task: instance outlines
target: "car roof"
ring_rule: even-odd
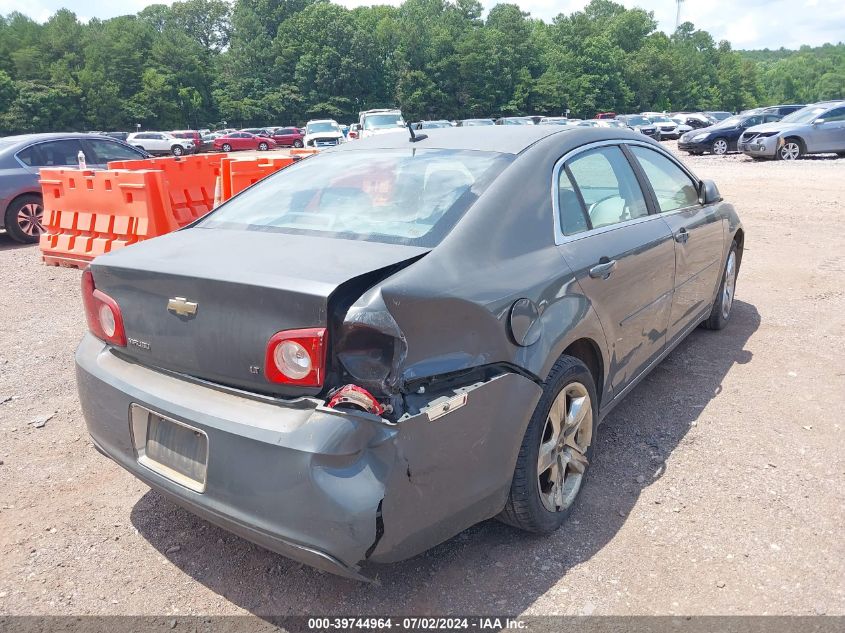
[[[643,135],[614,128],[602,128],[567,126],[485,126],[477,127],[434,128],[425,131],[425,138],[412,143],[408,134],[387,134],[375,136],[340,145],[327,151],[354,151],[362,149],[435,149],[487,151],[510,154],[519,154],[538,142],[554,135],[564,135],[568,145],[575,147],[598,140],[623,139],[642,139]]]
[[[71,132],[69,133],[35,133],[0,137],[0,153],[4,154],[15,153],[27,146],[34,143],[55,140],[78,139],[98,139],[123,144],[122,140],[102,134],[83,133]]]

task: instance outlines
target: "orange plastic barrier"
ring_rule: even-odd
[[[289,152],[292,157],[306,158],[307,157],[318,153],[320,150],[309,148],[301,148],[303,149],[292,148]]]
[[[44,207],[44,231],[40,239],[40,246],[45,263],[82,268],[97,256],[137,242],[175,230],[178,226],[164,192],[165,185],[162,171],[141,170],[137,171],[98,171],[71,169],[41,169],[41,179]]]
[[[268,158],[262,157],[251,159],[236,159],[232,158],[224,159],[222,165],[222,199],[227,200],[258,181],[294,163],[294,158],[286,157],[278,157]]]
[[[146,170],[161,170],[164,174],[166,189],[170,202],[171,210],[179,227],[185,226],[212,210],[217,177],[221,175],[221,166],[224,156],[219,154],[202,154],[177,158],[170,157],[134,160],[130,161],[115,161],[108,164],[109,169]]]

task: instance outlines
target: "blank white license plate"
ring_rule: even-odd
[[[159,414],[136,404],[132,404],[130,410],[130,422],[138,463],[167,478],[196,492],[205,491],[208,456],[208,438],[204,431]]]

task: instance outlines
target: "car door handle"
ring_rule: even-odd
[[[617,262],[616,260],[610,260],[605,257],[603,257],[598,264],[592,267],[589,272],[590,277],[605,279],[609,278],[614,269],[616,268]]]
[[[678,232],[674,237],[675,241],[682,244],[686,244],[689,239],[690,235],[688,231],[684,228],[681,228]]]

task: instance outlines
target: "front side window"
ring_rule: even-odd
[[[94,155],[89,159],[95,164],[105,164],[112,161],[125,160],[136,160],[144,157],[141,153],[131,148],[118,143],[101,140],[87,140],[86,143],[90,151],[85,153]]]
[[[513,160],[512,156],[493,152],[416,149],[364,150],[326,153],[294,164],[240,194],[207,216],[198,226],[301,234],[433,247],[445,236],[493,180]]]
[[[699,204],[697,188],[694,183],[686,173],[671,160],[655,151],[641,146],[630,146],[629,148],[636,157],[643,169],[654,191],[661,212],[668,212],[697,205]]]
[[[590,228],[598,228],[649,215],[645,199],[630,164],[619,147],[603,147],[580,154],[566,164],[586,207]]]
[[[845,107],[839,107],[831,110],[820,117],[824,119],[825,122],[836,122],[845,121]]]

